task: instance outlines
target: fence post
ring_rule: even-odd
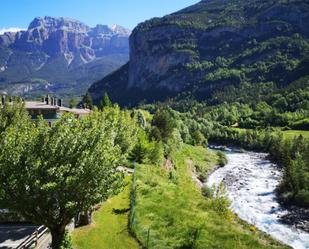
[[[133,225],[135,220],[135,207],[136,187],[136,164],[134,161],[134,169],[132,182],[131,197],[131,203],[130,201],[131,209],[130,218],[130,222],[129,226],[131,230],[133,229]]]
[[[39,240],[38,236],[38,232],[39,234],[38,229],[36,229],[35,234],[35,243],[34,241],[35,245],[35,248],[38,244],[38,238]]]
[[[150,229],[149,227],[147,234],[147,249],[149,249],[149,245],[150,235]]]

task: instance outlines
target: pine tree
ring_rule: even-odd
[[[75,98],[72,98],[69,102],[69,107],[71,108],[75,108],[77,106],[78,102]]]
[[[93,100],[91,95],[88,90],[87,92],[83,99],[83,103],[84,103],[86,108],[92,109],[93,107]]]
[[[113,105],[107,93],[105,93],[104,96],[99,105],[99,109],[102,110],[107,107],[112,107]]]

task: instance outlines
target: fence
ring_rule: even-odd
[[[130,202],[131,209],[129,222],[129,226],[132,232],[135,229],[133,229],[135,221],[135,206],[136,190],[136,163],[134,163],[134,168],[132,184],[131,197],[131,204]]]
[[[35,246],[37,245],[39,240],[42,236],[48,232],[48,230],[45,226],[41,226],[32,234],[19,245],[16,249],[27,249],[34,245]]]

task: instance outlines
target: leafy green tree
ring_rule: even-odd
[[[78,100],[76,98],[72,98],[69,102],[69,107],[72,108],[76,108],[78,104]]]
[[[102,110],[107,107],[112,107],[113,105],[107,93],[105,93],[103,98],[100,102],[99,107],[100,110]]]
[[[147,137],[145,133],[141,132],[141,134],[139,134],[138,141],[135,146],[132,150],[129,156],[129,159],[138,163],[143,163],[146,158],[148,151],[148,147],[149,143]]]
[[[159,166],[163,165],[164,161],[164,148],[162,144],[162,142],[155,142],[154,145],[149,154],[149,159],[151,164],[153,164]]]
[[[198,130],[194,130],[192,133],[191,138],[192,136],[192,144],[195,145],[207,145],[207,140],[202,133]]]
[[[162,139],[165,143],[172,135],[175,127],[175,123],[170,113],[166,110],[159,110],[154,116],[152,122],[152,126],[154,126],[156,130],[155,135],[156,133],[156,135],[155,139],[159,141],[160,140]],[[160,136],[157,135],[158,131],[160,135]]]
[[[141,128],[144,129],[146,128],[147,124],[146,120],[143,114],[139,109],[137,112],[137,121]]]
[[[155,126],[151,128],[150,135],[151,138],[157,141],[162,141],[162,136],[160,131],[158,127]]]
[[[221,151],[218,151],[217,153],[219,166],[222,167],[224,167],[228,162],[226,155],[226,154]]]
[[[130,155],[130,159],[138,163],[143,163],[144,160],[147,154],[147,150],[141,143],[137,143],[137,144],[133,149]]]
[[[142,110],[138,109],[137,110],[133,110],[131,114],[131,117],[136,119],[137,122],[141,129],[146,130],[147,126],[147,121],[145,116]]]
[[[86,108],[92,109],[93,107],[93,100],[91,94],[90,95],[89,91],[87,91],[83,99],[83,102]]]
[[[165,145],[165,150],[166,156],[168,156],[182,148],[183,142],[183,141],[179,132],[177,129],[174,129],[171,135],[167,141]]]
[[[115,170],[120,162],[125,159],[135,143],[136,127],[135,123],[130,117],[129,112],[122,112],[116,107],[103,112],[96,111],[87,117],[81,119],[77,119],[70,115],[65,115],[51,127],[43,120],[39,120],[35,126],[29,119],[16,120],[1,133],[0,162],[0,197],[6,208],[19,213],[28,220],[38,224],[43,224],[49,228],[52,236],[52,249],[59,249],[65,237],[65,228],[78,213],[89,209],[94,205],[107,199],[116,190],[119,183],[119,177]]]
[[[24,109],[24,107],[23,103],[17,103],[13,105],[7,104],[5,104],[0,110],[0,134],[6,130],[6,129],[12,125],[16,125],[21,122],[25,122],[28,120],[29,116],[28,112]]]

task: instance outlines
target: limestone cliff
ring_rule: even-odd
[[[238,85],[245,82],[256,84],[272,81],[278,87],[284,87],[296,79],[308,73],[303,70],[309,58],[309,1],[290,0],[206,0],[163,18],[155,18],[140,24],[135,28],[130,37],[130,60],[127,66],[115,72],[91,86],[90,91],[97,103],[106,91],[113,100],[123,105],[134,105],[143,100],[150,102],[164,100],[169,97],[174,97],[180,94],[193,95],[201,100],[211,98],[213,93],[231,85]]]

